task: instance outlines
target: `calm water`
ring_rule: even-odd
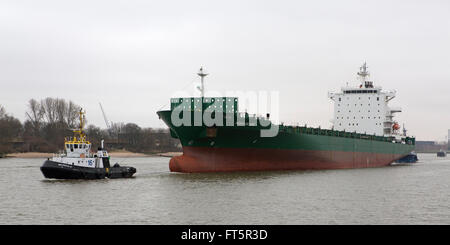
[[[18,158],[0,159],[0,224],[450,224],[450,157],[442,159],[430,154],[419,154],[420,162],[412,165],[367,169],[278,172],[203,174],[188,174],[170,173],[168,169],[169,158],[152,157],[142,158],[112,159],[113,163],[117,162],[137,167],[136,178],[128,179],[77,181],[46,180],[38,169],[45,159],[22,159]]]

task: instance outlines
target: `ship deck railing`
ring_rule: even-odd
[[[67,153],[63,152],[58,152],[60,153],[53,153],[52,156],[54,158],[58,158],[67,157]],[[94,157],[94,154],[91,152],[89,152],[86,156],[85,154],[85,158],[90,158]]]
[[[331,129],[324,129],[304,126],[284,125],[282,122],[279,126],[279,130],[282,132],[305,134],[318,135],[340,137],[362,139],[376,141],[386,142],[407,144],[411,145],[415,145],[415,138],[407,136],[402,137],[398,142],[394,136],[380,136],[361,133],[342,131]],[[262,120],[269,120],[269,118],[256,114],[250,114],[246,112],[237,113],[237,117],[245,118],[249,123],[249,119]]]
[[[293,126],[280,124],[279,127],[279,131],[288,133],[305,134],[316,135],[329,136],[350,138],[361,139],[377,141],[408,144],[411,145],[415,145],[415,138],[406,136],[401,138],[398,142],[394,136],[380,136],[360,133],[343,131],[336,130],[330,129],[325,129],[303,126]]]
[[[321,129],[320,127],[316,128],[304,126],[284,125],[282,122],[279,126],[280,132],[317,135],[329,136],[351,138],[362,139],[376,141],[407,144],[410,145],[415,145],[415,138],[407,136],[402,137],[400,141],[396,141],[396,137],[392,136],[380,136],[361,133],[342,131],[331,129]],[[232,114],[236,124],[239,120],[240,121],[247,125],[251,126],[252,122],[256,122],[260,120],[270,120],[269,114],[265,117],[257,114],[250,114],[247,112],[237,112],[233,113],[219,112],[224,114],[224,118],[225,118]],[[190,108],[186,112],[193,112]],[[215,112],[213,112],[213,117],[215,117]]]

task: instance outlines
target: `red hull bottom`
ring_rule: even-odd
[[[401,155],[360,152],[318,151],[304,150],[294,150],[249,148],[221,148],[199,147],[189,147],[183,146],[183,155],[171,158],[169,165],[170,171],[191,173],[196,172],[221,172],[244,171],[258,171],[291,170],[336,169],[357,168],[365,168],[386,166],[403,156]]]

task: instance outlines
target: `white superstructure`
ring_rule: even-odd
[[[396,91],[382,91],[381,86],[374,86],[372,81],[366,80],[369,75],[365,62],[358,73],[357,73],[361,80],[360,85],[354,87],[350,86],[342,87],[340,93],[329,93],[328,97],[334,101],[334,117],[331,121],[333,125],[334,130],[338,130],[350,132],[373,134],[380,136],[391,136],[397,134],[400,128],[398,123],[393,120],[394,113],[401,112],[401,108],[395,107],[389,107],[388,104],[396,95]]]

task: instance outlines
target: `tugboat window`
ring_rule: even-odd
[[[78,144],[74,144],[74,148],[77,149],[78,148]]]

